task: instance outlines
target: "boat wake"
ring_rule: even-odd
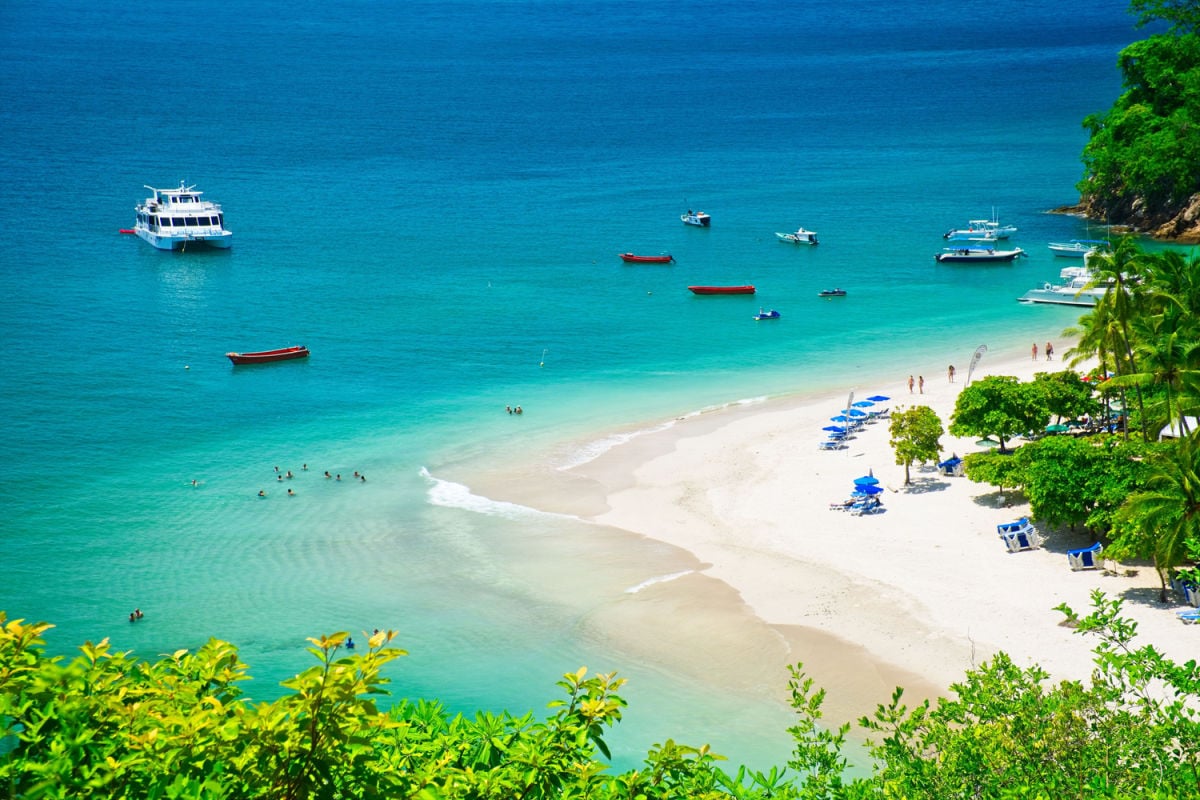
[[[757,396],[706,407],[687,413],[679,417],[645,428],[622,433],[613,434],[589,443],[581,447],[556,468],[560,471],[566,471],[583,465],[595,460],[611,450],[644,435],[659,433],[668,430],[681,421],[729,408],[754,405],[766,402],[767,396]]]
[[[625,590],[625,593],[632,594],[638,593],[642,590],[656,584],[669,582],[693,573],[695,570],[685,570],[679,572],[653,577]]]
[[[430,484],[427,494],[430,503],[437,506],[466,510],[485,515],[513,519],[525,518],[534,516],[582,521],[578,516],[540,511],[530,507],[508,502],[494,500],[474,493],[465,485],[437,478],[431,475],[425,467],[420,467],[419,474]]]

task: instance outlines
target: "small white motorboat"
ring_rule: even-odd
[[[690,208],[685,214],[681,215],[681,220],[684,224],[702,227],[709,227],[711,222],[710,214],[700,211],[693,212]]]
[[[781,242],[796,244],[818,245],[819,243],[816,232],[807,230],[800,226],[795,232],[790,233],[776,232],[775,234]]]

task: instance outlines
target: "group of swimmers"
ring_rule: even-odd
[[[130,612],[129,617],[129,622],[135,622],[143,618],[144,616],[143,612],[141,612],[140,608],[135,608],[135,611]]]
[[[278,482],[283,482],[285,478],[290,480],[296,476],[290,469],[281,474],[279,466],[275,466],[274,469],[276,473]],[[334,475],[327,470],[323,473],[325,478],[337,481],[341,481],[342,477],[340,473]],[[366,482],[365,474],[360,473],[356,470],[352,475],[362,483]],[[260,489],[258,493],[258,497],[263,498],[267,497],[266,491]],[[287,488],[287,496],[294,497],[295,493],[291,488]],[[306,463],[302,465],[302,471],[308,471],[308,466]]]
[[[507,413],[511,414],[515,414],[519,415],[523,413],[522,407],[518,405],[514,407],[512,406],[506,406]]]

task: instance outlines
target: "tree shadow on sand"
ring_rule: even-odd
[[[951,487],[949,481],[933,476],[914,476],[908,485],[901,484],[897,491],[902,491],[909,494],[926,494],[936,492],[942,492],[947,490]]]

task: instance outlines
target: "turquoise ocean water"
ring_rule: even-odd
[[[307,663],[304,637],[342,629],[397,628],[410,655],[392,672],[398,694],[442,697],[453,709],[543,709],[559,676],[582,665],[630,676],[631,713],[613,743],[623,763],[670,735],[762,766],[786,753],[787,713],[767,697],[721,695],[664,663],[621,652],[589,619],[630,590],[669,574],[679,555],[649,541],[630,548],[577,521],[497,504],[444,476],[546,452],[567,463],[586,458],[606,435],[723,403],[849,383],[865,371],[901,373],[960,338],[963,363],[979,342],[1001,347],[1070,324],[1076,312],[1016,304],[1020,293],[1058,274],[1045,242],[1095,233],[1075,219],[1043,213],[1077,198],[1084,115],[1105,109],[1120,90],[1115,54],[1137,36],[1121,2],[748,2],[717,8],[662,3],[528,0],[119,4],[10,0],[0,7],[0,373],[0,607],[12,616],[53,621],[56,653],[102,636],[149,657],[219,636],[240,644],[260,697]],[[130,226],[145,184],[170,188],[185,179],[222,204],[236,241],[231,252],[161,253],[117,229]],[[986,269],[935,266],[943,231],[996,210],[1031,258]],[[308,361],[234,370],[222,354],[299,343],[313,350]],[[684,287],[696,283],[756,283],[757,298],[693,298]],[[801,225],[820,232],[820,248],[782,246],[772,235]],[[672,267],[624,267],[617,252],[674,253]],[[688,206],[713,214],[709,231],[679,224]],[[851,291],[845,302],[818,301],[814,293],[835,284]],[[750,321],[760,304],[783,312],[777,325]],[[274,466],[298,472],[288,499]],[[135,605],[148,613],[137,626],[124,621]]]

